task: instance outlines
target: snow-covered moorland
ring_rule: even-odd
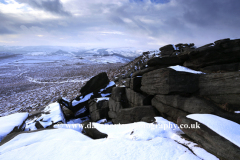
[[[73,55],[69,53],[66,55],[55,55],[41,54],[42,52],[24,54],[22,55],[3,55],[0,51],[0,104],[1,102],[0,111],[0,116],[4,116],[16,112],[33,111],[50,103],[56,101],[60,97],[64,97],[71,99],[75,97],[79,94],[79,90],[83,85],[87,81],[93,76],[101,72],[105,72],[111,69],[115,69],[129,61],[118,56],[105,56],[105,58],[101,56],[92,56],[78,57],[81,55]],[[104,59],[104,62],[101,60]]]

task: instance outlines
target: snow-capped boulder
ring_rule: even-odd
[[[9,116],[0,117],[0,143],[4,137],[5,137],[10,133],[16,131],[16,132],[24,130],[25,124],[24,126],[25,121],[28,117],[28,113],[14,113],[16,114],[7,115]]]
[[[191,73],[183,72],[179,72],[169,68],[161,68],[163,69],[158,69],[144,74],[142,77],[142,83],[141,90],[146,93],[151,95],[160,94],[180,93],[188,93],[188,94],[196,92],[199,90],[198,83],[199,76],[200,75]]]
[[[107,72],[103,72],[99,74],[90,79],[81,89],[80,91],[82,95],[86,95],[92,92],[94,92],[106,87],[109,83],[110,82],[106,73]]]
[[[52,103],[45,107],[40,110],[39,111],[32,114],[31,113],[28,119],[27,119],[25,123],[26,123],[25,131],[29,131],[36,130],[40,128],[45,128],[52,127],[54,124],[59,123],[66,123],[66,121],[64,115],[60,106],[59,103],[55,102],[56,103]]]
[[[75,98],[75,99],[70,102],[67,102],[69,101],[63,99],[63,98],[59,100],[59,104],[60,103],[62,107],[66,107],[74,113],[74,117],[77,118],[85,117],[90,115],[89,108],[89,101],[94,99],[97,98],[104,97],[108,97],[111,95],[112,89],[114,86],[115,88],[115,83],[112,81],[110,81],[106,86],[97,90],[86,95],[79,96]]]
[[[217,156],[221,159],[233,160],[240,159],[240,125],[234,122],[214,115],[208,114],[192,114],[185,117],[179,117],[178,120],[178,125],[184,133],[185,133],[203,147],[203,148]]]

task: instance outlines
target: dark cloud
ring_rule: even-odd
[[[57,39],[66,38],[63,42],[72,43],[99,43],[100,39],[104,44],[109,45],[113,43],[120,46],[130,45],[143,46],[150,42],[157,46],[172,43],[190,43],[194,42],[198,46],[206,44],[222,38],[239,38],[240,32],[240,9],[240,0],[201,0],[197,1],[193,0],[164,0],[159,3],[157,1],[143,0],[142,2],[118,1],[112,1],[108,0],[104,1],[97,0],[87,1],[73,0],[63,5],[59,0],[46,1],[40,0],[18,0],[19,2],[26,3],[33,7],[41,9],[59,15],[64,15],[57,19],[43,18],[34,17],[30,20],[20,15],[0,14],[1,26],[0,32],[8,34],[14,32],[27,38],[32,34],[32,37],[39,38],[35,34],[44,35],[41,39],[46,38],[45,34],[50,36],[46,39],[50,42],[60,43]],[[72,16],[65,16],[70,14],[63,9],[74,12]]]
[[[64,10],[63,6],[60,0],[16,0],[21,3],[25,3],[31,6],[32,7],[43,10],[56,14],[64,16],[71,16],[71,13]]]
[[[180,0],[179,3],[185,10],[185,12],[183,16],[184,20],[188,22],[189,23],[204,27],[214,26],[218,25],[222,25],[226,26],[229,25],[233,25],[237,27],[239,27],[240,23],[240,17],[237,15],[240,15],[240,11],[239,9],[240,5],[240,1],[238,0],[227,0],[229,1],[223,0],[213,0],[209,1],[209,0],[194,1],[190,1]]]
[[[170,0],[169,0],[150,0],[150,2],[155,3],[163,3],[161,4],[166,3],[170,2]],[[141,2],[145,2],[149,0],[129,0],[130,2],[134,2],[138,3]]]
[[[11,34],[13,34],[16,33],[2,26],[0,26],[0,35]]]

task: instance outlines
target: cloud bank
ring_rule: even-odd
[[[93,0],[89,1],[83,0],[0,0],[0,45],[49,45],[68,46],[91,47],[132,47],[157,48],[163,45],[171,43],[173,44],[182,43],[194,43],[199,46],[224,38],[239,38],[240,32],[240,9],[240,1],[238,0],[180,0]]]

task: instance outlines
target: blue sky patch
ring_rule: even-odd
[[[0,3],[7,4],[9,4],[4,0],[0,0]]]

